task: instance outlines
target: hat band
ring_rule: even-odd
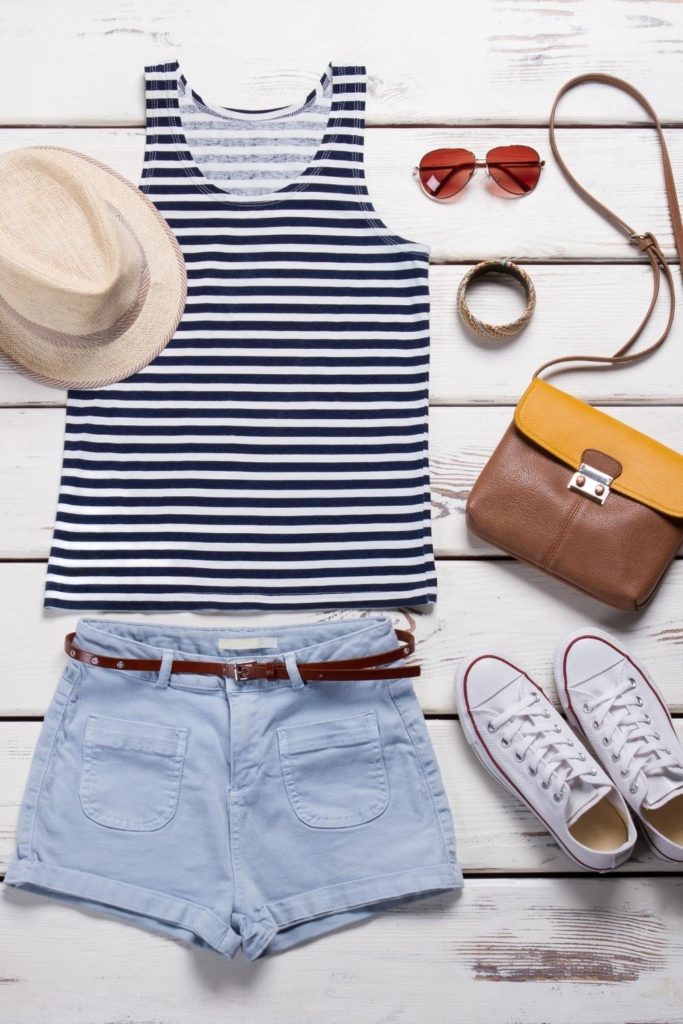
[[[114,341],[132,326],[143,308],[150,287],[150,269],[143,251],[143,262],[133,303],[119,319],[108,328],[85,335],[76,335],[56,330],[36,323],[25,317],[0,296],[0,308],[4,309],[17,323],[27,329],[35,336],[53,344],[59,344],[75,348],[83,348],[90,347],[94,344],[103,344]]]
[[[131,327],[139,315],[146,301],[150,285],[150,271],[145,251],[131,226],[116,207],[105,200],[106,205],[114,216],[116,225],[123,230],[122,242],[132,243],[139,260],[140,269],[133,300],[123,314],[112,324],[105,328],[84,335],[67,332],[48,327],[31,320],[18,311],[0,295],[0,306],[34,336],[50,343],[75,348],[89,348],[95,345],[108,343],[117,339]]]

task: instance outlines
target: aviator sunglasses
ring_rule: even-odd
[[[529,194],[537,185],[544,162],[533,147],[518,145],[495,147],[489,150],[484,161],[478,160],[472,152],[463,148],[433,150],[424,155],[414,171],[424,192],[429,198],[441,201],[450,199],[464,189],[478,167],[485,167],[488,174],[500,188],[511,195],[519,197]]]

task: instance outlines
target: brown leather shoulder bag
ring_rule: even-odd
[[[514,419],[475,484],[467,503],[467,525],[481,538],[615,607],[634,610],[648,603],[683,540],[683,456],[633,428],[549,384],[540,374],[562,364],[602,364],[617,367],[645,358],[661,346],[671,330],[676,309],[672,273],[653,233],[638,233],[574,179],[559,151],[554,131],[558,103],[568,90],[583,82],[601,82],[622,89],[635,98],[650,115],[659,137],[667,198],[679,262],[683,253],[683,226],[670,159],[660,121],[646,98],[627,82],[603,73],[581,75],[566,83],[555,98],[549,122],[550,146],[571,186],[646,255],[653,273],[653,294],[644,318],[628,341],[612,356],[582,355],[558,357],[540,366],[515,411]],[[645,349],[631,352],[657,305],[662,277],[666,280],[670,301],[669,317],[661,335]]]

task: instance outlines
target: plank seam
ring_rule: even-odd
[[[466,129],[478,130],[515,129],[544,130],[549,126],[544,120],[475,121],[465,120],[455,120],[451,122],[422,120],[395,122],[377,122],[367,119],[366,128],[374,130],[422,130],[426,131],[441,130]],[[90,130],[144,130],[145,124],[144,120],[101,122],[94,121],[58,122],[0,122],[0,130],[34,130],[45,129],[60,130],[64,129],[85,131]],[[595,122],[563,121],[558,127],[563,129],[596,131],[609,130],[640,130],[653,127],[650,121],[616,121]],[[668,120],[661,123],[665,130],[683,130],[683,121]]]

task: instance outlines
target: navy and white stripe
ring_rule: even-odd
[[[141,187],[168,220],[184,252],[189,280],[187,307],[175,336],[153,363],[127,381],[102,389],[69,393],[63,474],[46,590],[46,606],[76,610],[226,610],[411,606],[435,601],[436,587],[431,539],[427,441],[429,313],[427,248],[393,235],[372,210],[363,173],[365,73],[362,67],[332,65],[303,104],[266,112],[232,111],[206,104],[189,86],[176,61],[147,68],[147,145]]]

